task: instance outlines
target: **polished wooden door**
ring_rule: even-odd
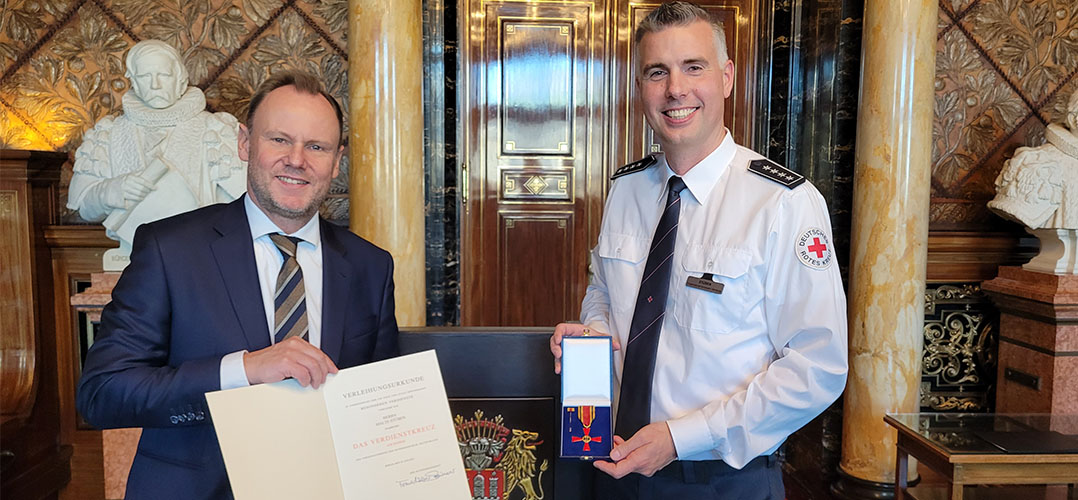
[[[462,35],[463,57],[462,93],[464,162],[462,241],[462,323],[468,325],[551,325],[577,316],[584,290],[589,240],[594,240],[602,195],[604,95],[605,4],[601,2],[493,2],[471,0]]]
[[[610,176],[617,167],[658,149],[635,101],[631,48],[632,30],[658,3],[611,0],[581,1],[502,1],[464,0],[460,14],[461,66],[460,81],[461,207],[461,321],[462,325],[547,326],[577,318],[586,287],[589,250],[596,242]],[[726,123],[740,144],[750,144],[754,88],[758,0],[700,2],[717,14],[726,26],[729,51],[738,71],[733,97],[727,102]]]

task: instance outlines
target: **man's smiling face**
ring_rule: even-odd
[[[301,227],[315,214],[328,193],[331,180],[337,176],[343,148],[334,108],[322,95],[299,92],[294,86],[288,85],[269,92],[257,109],[250,128],[241,125],[239,157],[248,162],[248,191],[253,201],[277,225],[288,232],[293,232]]]
[[[720,62],[713,31],[708,22],[696,21],[683,26],[672,26],[644,35],[637,47],[638,64],[637,85],[645,116],[668,156],[691,157],[698,161],[718,147],[724,136],[724,101],[732,92],[733,63],[727,59]]]

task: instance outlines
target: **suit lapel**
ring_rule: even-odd
[[[320,220],[323,246],[323,275],[321,348],[334,362],[338,363],[343,340],[343,334],[346,306],[349,300],[349,284],[352,272],[351,264],[345,259],[346,251],[344,247],[337,239],[336,228],[324,220]]]
[[[244,207],[243,197],[230,204],[228,208],[214,224],[214,227],[222,237],[211,243],[211,248],[232,304],[251,352],[270,346],[269,333],[257,272],[252,238]]]

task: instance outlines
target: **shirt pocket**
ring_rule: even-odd
[[[721,334],[730,332],[742,324],[752,290],[750,279],[751,253],[742,249],[719,246],[690,245],[682,261],[681,275],[676,283],[678,289],[676,293],[675,318],[681,327],[708,333]],[[711,273],[712,280],[722,284],[722,293],[717,293],[687,286],[689,278],[700,278]]]
[[[599,240],[596,251],[602,271],[610,301],[611,310],[617,313],[633,313],[643,267],[649,251],[650,239],[621,234],[602,234]]]

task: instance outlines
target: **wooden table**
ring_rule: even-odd
[[[977,435],[981,431],[1012,432],[1053,430],[1066,434],[1078,434],[1078,415],[1043,415],[913,413],[886,415],[884,421],[898,430],[895,495],[896,500],[907,499],[908,457],[912,455],[918,461],[949,480],[949,499],[958,500],[963,499],[963,486],[981,484],[1006,485],[1031,484],[1078,484],[1078,453],[1007,453]]]

